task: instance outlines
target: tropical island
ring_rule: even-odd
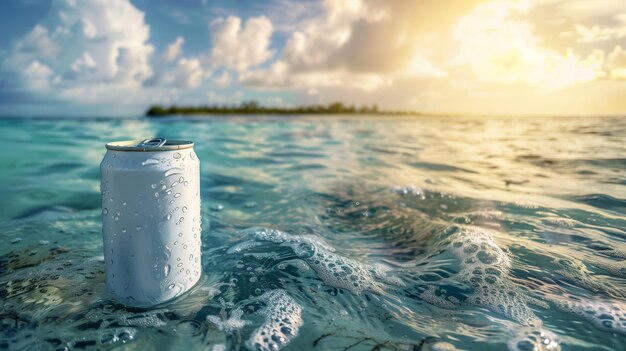
[[[420,115],[420,112],[403,110],[382,110],[376,105],[356,107],[352,105],[348,105],[338,102],[331,103],[327,105],[315,105],[292,107],[269,107],[261,106],[257,101],[246,101],[238,105],[213,105],[191,106],[182,106],[172,105],[168,107],[157,105],[153,105],[147,110],[145,114],[150,117],[163,117],[177,115],[203,115],[248,114],[253,115],[260,114],[283,115],[289,115],[310,114],[314,115],[335,114],[351,114],[374,115]]]

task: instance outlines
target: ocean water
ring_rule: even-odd
[[[135,119],[0,119],[0,349],[21,350],[141,350],[146,349],[231,350],[626,350],[626,118],[601,118],[265,117]],[[191,291],[176,300],[150,309],[130,308],[117,304],[104,288],[99,180],[99,165],[108,141],[149,138],[154,136],[194,140],[201,163],[202,233],[202,279]]]

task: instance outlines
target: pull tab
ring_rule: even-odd
[[[167,141],[167,139],[163,138],[149,138],[151,139],[146,139],[140,142],[137,146],[142,147],[142,146],[157,147],[162,147]]]

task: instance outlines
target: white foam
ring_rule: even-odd
[[[430,345],[430,349],[433,351],[458,351],[458,349],[452,344],[447,342],[439,341]]]
[[[219,316],[214,315],[210,315],[206,317],[207,320],[215,325],[221,331],[228,333],[232,333],[236,331],[241,329],[247,325],[251,324],[251,322],[246,320],[242,320],[243,311],[240,309],[234,309],[230,314],[229,318],[225,319]]]
[[[570,298],[554,300],[557,307],[561,310],[578,316],[588,320],[599,329],[626,335],[626,304],[615,302],[608,302],[585,299],[580,299],[570,296]]]
[[[508,349],[511,351],[557,351],[561,350],[560,343],[556,335],[549,331],[537,328],[523,328],[518,332],[516,336],[507,343]]]
[[[381,264],[368,265],[356,260],[337,254],[332,247],[317,237],[309,235],[292,235],[278,230],[265,228],[251,228],[243,232],[252,235],[258,240],[268,241],[290,247],[296,255],[307,263],[327,285],[348,290],[357,295],[364,291],[369,291],[380,295],[385,288],[385,283],[392,284],[398,286],[404,286],[403,282],[398,278],[390,274],[391,268]],[[227,251],[237,251],[232,248]]]
[[[588,262],[592,263],[591,264],[607,272],[612,276],[622,278],[626,278],[626,261],[615,262],[611,260],[601,260],[595,259]]]
[[[407,196],[407,195],[420,197],[421,199],[425,199],[424,195],[424,191],[418,186],[414,185],[401,186],[397,185],[392,188],[392,191],[396,194],[403,196]]]
[[[296,301],[283,290],[269,290],[259,297],[259,300],[266,303],[266,307],[261,311],[265,318],[264,323],[252,333],[245,346],[251,350],[262,351],[278,350],[288,344],[291,340],[297,336],[299,328],[304,324],[301,316],[302,308]]]
[[[594,277],[592,274],[581,261],[564,258],[552,260],[551,264],[559,265],[559,269],[555,270],[554,272],[569,280],[578,286],[594,292],[605,291],[611,291],[612,289]]]
[[[230,254],[239,253],[246,250],[262,245],[263,244],[257,241],[249,240],[237,244],[231,247],[227,250],[227,254]]]
[[[437,295],[435,286],[432,285],[427,287],[427,288],[420,296],[420,298],[428,303],[444,308],[451,309],[458,307],[458,305],[455,300],[451,300],[451,297],[441,296]]]
[[[524,325],[537,326],[541,324],[540,320],[527,305],[527,299],[522,291],[510,281],[511,258],[499,247],[489,232],[479,227],[466,226],[451,238],[450,251],[458,258],[461,270],[457,275],[461,281],[471,286],[475,292],[465,301],[471,304],[485,307],[492,311]]]
[[[543,219],[542,220],[543,223],[549,226],[556,227],[568,228],[572,228],[579,224],[577,221],[572,219],[560,217],[556,217],[550,216],[552,217],[547,217]]]
[[[606,254],[613,257],[623,258],[626,259],[626,250],[618,249],[613,249],[611,250],[603,251],[602,253]]]
[[[151,327],[159,327],[167,325],[159,316],[159,312],[155,312],[133,313],[123,312],[118,316],[120,324],[128,326],[142,327],[146,328]]]

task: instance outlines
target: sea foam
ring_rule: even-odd
[[[266,304],[265,308],[261,310],[261,314],[265,317],[264,323],[254,331],[246,343],[246,347],[252,350],[261,351],[270,351],[277,350],[288,344],[291,340],[297,336],[299,328],[303,325],[302,316],[302,307],[290,296],[283,290],[278,289],[268,291],[261,295],[258,299]]]
[[[463,226],[460,231],[449,238],[447,249],[459,260],[460,272],[451,279],[456,279],[472,287],[473,292],[464,302],[473,305],[485,307],[493,312],[527,326],[541,326],[541,321],[528,306],[527,301],[546,307],[545,303],[528,297],[516,285],[512,283],[509,276],[512,264],[510,256],[499,247],[489,232],[479,227]],[[432,287],[422,295],[430,303],[446,302],[440,307],[448,308],[454,305],[454,301],[434,296]]]
[[[385,288],[385,283],[400,286],[405,286],[401,279],[392,275],[390,268],[382,264],[366,264],[354,259],[335,253],[335,249],[316,236],[308,235],[293,235],[274,229],[254,227],[243,231],[243,233],[251,235],[255,240],[273,242],[291,248],[297,256],[308,264],[327,285],[348,290],[357,295],[364,291],[368,291],[377,294],[382,294]],[[247,240],[230,248],[227,252],[232,253],[237,253],[254,246]]]
[[[508,349],[511,351],[557,351],[561,350],[559,340],[556,335],[549,331],[537,328],[523,328],[518,331],[516,336],[507,343]]]
[[[570,296],[568,298],[558,299],[554,299],[553,301],[559,309],[565,312],[571,313],[580,317],[586,319],[599,329],[626,335],[626,304],[615,302],[607,302],[588,299],[583,299]]]

